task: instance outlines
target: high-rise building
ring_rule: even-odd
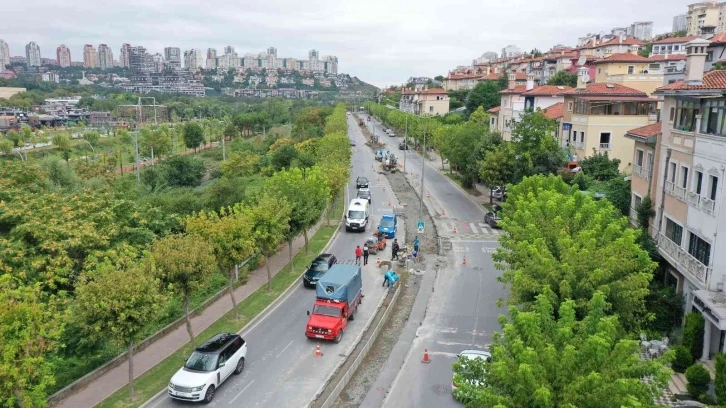
[[[129,67],[134,75],[139,75],[148,74],[154,72],[155,64],[152,56],[147,53],[145,47],[140,46],[129,47]]]
[[[217,59],[217,67],[225,69],[232,68],[237,68],[241,66],[241,61],[239,57],[234,48],[230,46],[226,46],[224,49],[225,53]]]
[[[129,67],[130,65],[130,58],[129,60],[131,48],[130,44],[126,43],[124,43],[121,47],[120,51],[119,62],[119,66],[124,67]]]
[[[521,49],[514,45],[508,45],[502,49],[501,57],[504,58],[516,57],[517,56],[522,55],[522,53]]]
[[[498,55],[496,52],[485,52],[478,58],[473,60],[472,65],[474,65],[486,63],[494,60],[497,59]]]
[[[86,44],[84,47],[84,54],[83,59],[84,63],[84,67],[90,69],[99,67],[98,51],[90,44]]]
[[[184,52],[184,65],[186,69],[195,71],[202,68],[202,64],[201,51],[196,49],[191,49]]]
[[[182,68],[182,57],[181,53],[180,48],[176,47],[166,47],[164,50],[164,58],[168,67],[173,70],[178,70]]]
[[[111,48],[104,44],[100,44],[98,48],[98,57],[99,67],[102,69],[110,69],[114,67],[113,54]]]
[[[41,66],[41,56],[40,49],[37,43],[32,41],[26,45],[26,60],[28,67],[37,67]]]
[[[277,51],[276,47],[269,47],[267,50],[267,54],[270,55],[275,55],[273,56],[277,57]]]
[[[206,69],[213,69],[217,68],[217,53],[216,49],[210,48],[208,48],[206,57],[206,61],[205,65]]]
[[[723,12],[726,11],[726,3],[720,3],[712,1],[689,4],[686,15],[686,28],[688,36],[701,35],[704,31],[709,32],[715,31],[719,32],[724,30],[726,21],[723,18]]]
[[[162,72],[164,69],[164,56],[159,53],[157,53],[152,56],[152,58],[154,65],[154,71],[157,72]]]
[[[61,67],[67,67],[71,66],[71,51],[66,45],[62,44],[57,48],[57,64]]]
[[[0,72],[4,71],[6,66],[10,64],[10,54],[9,47],[8,43],[1,39],[0,40]]]
[[[672,31],[674,32],[681,31],[687,31],[686,18],[686,14],[682,14],[674,16],[673,21]]]
[[[642,41],[647,41],[651,40],[653,36],[652,33],[653,26],[653,22],[634,22],[631,26],[631,31],[630,35]]]

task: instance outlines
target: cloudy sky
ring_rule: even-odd
[[[221,53],[223,46],[232,45],[239,54],[264,51],[268,46],[276,46],[280,57],[307,58],[308,49],[318,49],[321,55],[338,55],[340,63],[339,70],[378,86],[401,83],[411,76],[445,75],[450,68],[467,64],[487,50],[499,53],[505,45],[514,44],[526,51],[536,47],[544,51],[556,44],[574,45],[578,37],[590,32],[609,32],[611,28],[628,25],[635,21],[654,21],[654,33],[670,32],[673,15],[685,13],[688,2],[676,0],[617,0],[586,2],[577,0],[536,1],[532,0],[484,1],[450,0],[408,2],[399,0],[237,0],[225,1],[158,0],[88,1],[29,0],[8,2],[4,7],[0,37],[9,43],[12,55],[24,55],[24,45],[33,40],[39,44],[43,57],[55,57],[56,46],[63,43],[71,47],[73,61],[82,61],[82,45],[106,43],[112,48],[117,60],[121,43],[146,46],[151,52],[162,52],[165,46],[202,49],[215,48]]]

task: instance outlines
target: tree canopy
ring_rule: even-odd
[[[501,102],[501,96],[499,93],[502,89],[496,81],[486,80],[476,84],[466,97],[465,104],[468,113],[473,113],[480,105],[486,111],[493,107],[499,106]]]
[[[547,85],[551,85],[568,86],[575,88],[577,85],[577,76],[566,71],[561,70],[556,72],[553,76],[551,76],[547,82]]]

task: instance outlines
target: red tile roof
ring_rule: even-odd
[[[662,133],[662,125],[661,121],[656,123],[652,124],[633,129],[627,131],[627,134],[630,135],[640,137],[645,139],[649,137],[661,135]]]
[[[425,89],[417,91],[414,93],[421,94],[447,94],[447,91],[442,88],[436,88],[432,89]]]
[[[497,113],[501,110],[501,106],[496,106],[498,107],[494,107],[486,111],[489,113]]]
[[[593,64],[614,63],[627,63],[648,62],[649,59],[636,54],[626,53],[616,53],[604,58],[594,61]]]
[[[484,76],[480,74],[453,74],[453,73],[448,75],[447,79],[453,80],[468,79],[474,79],[481,78]]]
[[[709,39],[712,43],[713,44],[721,44],[726,43],[726,32],[722,33],[720,33],[716,34],[712,37]]]
[[[535,87],[531,90],[525,92],[524,94],[530,96],[550,96],[561,95],[575,90],[576,89],[568,86],[546,85]]]
[[[677,91],[684,90],[682,91],[695,90],[726,90],[726,71],[719,70],[707,72],[703,76],[702,84],[698,85],[692,84],[687,84],[682,80],[657,88],[655,92],[668,91]]]
[[[587,84],[586,89],[578,89],[564,94],[570,96],[637,96],[647,97],[647,94],[641,91],[622,85],[615,83],[616,84],[596,83]]]
[[[515,85],[514,89],[506,89],[500,92],[500,94],[521,94],[525,92],[526,90],[526,85]]]
[[[644,45],[644,42],[641,41],[632,37],[628,37],[624,38],[621,43],[620,37],[616,37],[606,42],[595,41],[597,42],[594,46],[592,40],[578,48],[578,50],[587,49],[594,49],[607,46],[614,45]]]
[[[560,102],[548,107],[543,110],[543,113],[547,118],[555,120],[563,117],[564,107],[564,102]]]
[[[516,72],[515,75],[515,80],[525,80],[527,79],[527,75],[524,73]]]
[[[656,44],[668,44],[685,43],[695,39],[700,38],[699,36],[687,36],[685,37],[672,37],[663,39],[653,42],[654,46]]]
[[[654,62],[673,61],[686,60],[686,54],[656,54],[658,55],[653,55],[649,57],[649,61]]]

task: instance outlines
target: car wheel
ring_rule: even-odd
[[[343,330],[340,330],[334,339],[334,343],[340,343],[341,340],[343,335]]]
[[[349,320],[351,321],[355,320],[355,318],[356,310],[355,310],[351,312],[349,316]]]
[[[204,398],[204,402],[206,403],[210,403],[214,399],[215,393],[215,387],[214,385],[210,385],[208,388]]]
[[[242,358],[240,358],[235,369],[234,373],[236,374],[240,374],[244,370],[245,360],[243,356]]]

